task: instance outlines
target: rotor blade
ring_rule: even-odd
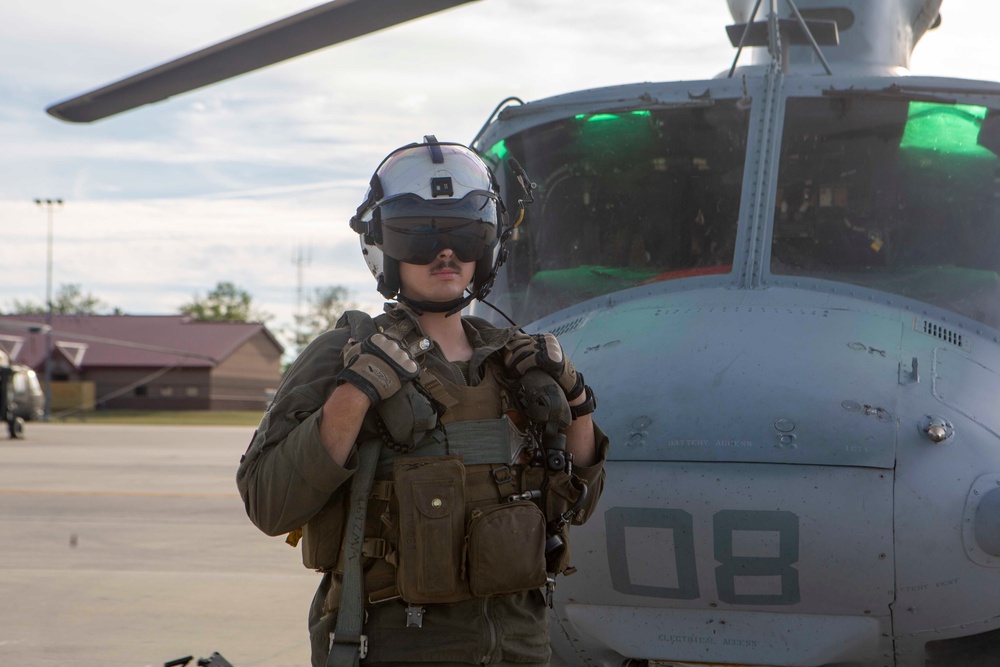
[[[49,107],[46,112],[55,117],[69,122],[90,122],[224,80],[338,43],[474,0],[335,0],[294,15]]]

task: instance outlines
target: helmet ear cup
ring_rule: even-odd
[[[395,259],[385,255],[383,261],[382,272],[378,280],[378,290],[386,299],[392,299],[398,294],[400,289],[399,262]]]

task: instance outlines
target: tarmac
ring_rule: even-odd
[[[254,429],[239,427],[128,426],[29,422],[24,440],[0,440],[0,666],[159,667],[171,660],[192,655],[191,667],[216,651],[236,667],[308,666],[307,610],[320,576],[302,567],[299,550],[258,531],[247,518],[235,485],[235,471]]]

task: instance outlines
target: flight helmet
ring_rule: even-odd
[[[376,281],[379,292],[386,298],[399,300],[420,311],[457,313],[473,299],[482,299],[489,293],[505,254],[507,214],[494,174],[477,154],[464,145],[439,141],[430,134],[420,143],[409,144],[391,152],[374,172],[366,198],[351,219],[351,228],[359,234],[364,258]],[[474,276],[467,296],[445,303],[414,302],[400,294],[399,262],[425,265],[433,262],[443,249],[451,249],[460,261],[475,262]]]

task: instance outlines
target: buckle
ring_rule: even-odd
[[[363,540],[361,553],[363,557],[372,558],[385,558],[387,551],[387,542],[385,539],[377,538],[367,538]]]
[[[333,639],[333,644],[357,645],[360,657],[362,660],[366,657],[368,649],[368,640],[367,635],[362,634],[355,638],[339,638],[335,635]]]
[[[406,627],[411,628],[422,628],[423,615],[425,611],[425,607],[409,604],[406,609]]]
[[[509,466],[505,465],[501,465],[492,469],[491,474],[495,482],[498,486],[512,482],[514,480],[514,476]]]

